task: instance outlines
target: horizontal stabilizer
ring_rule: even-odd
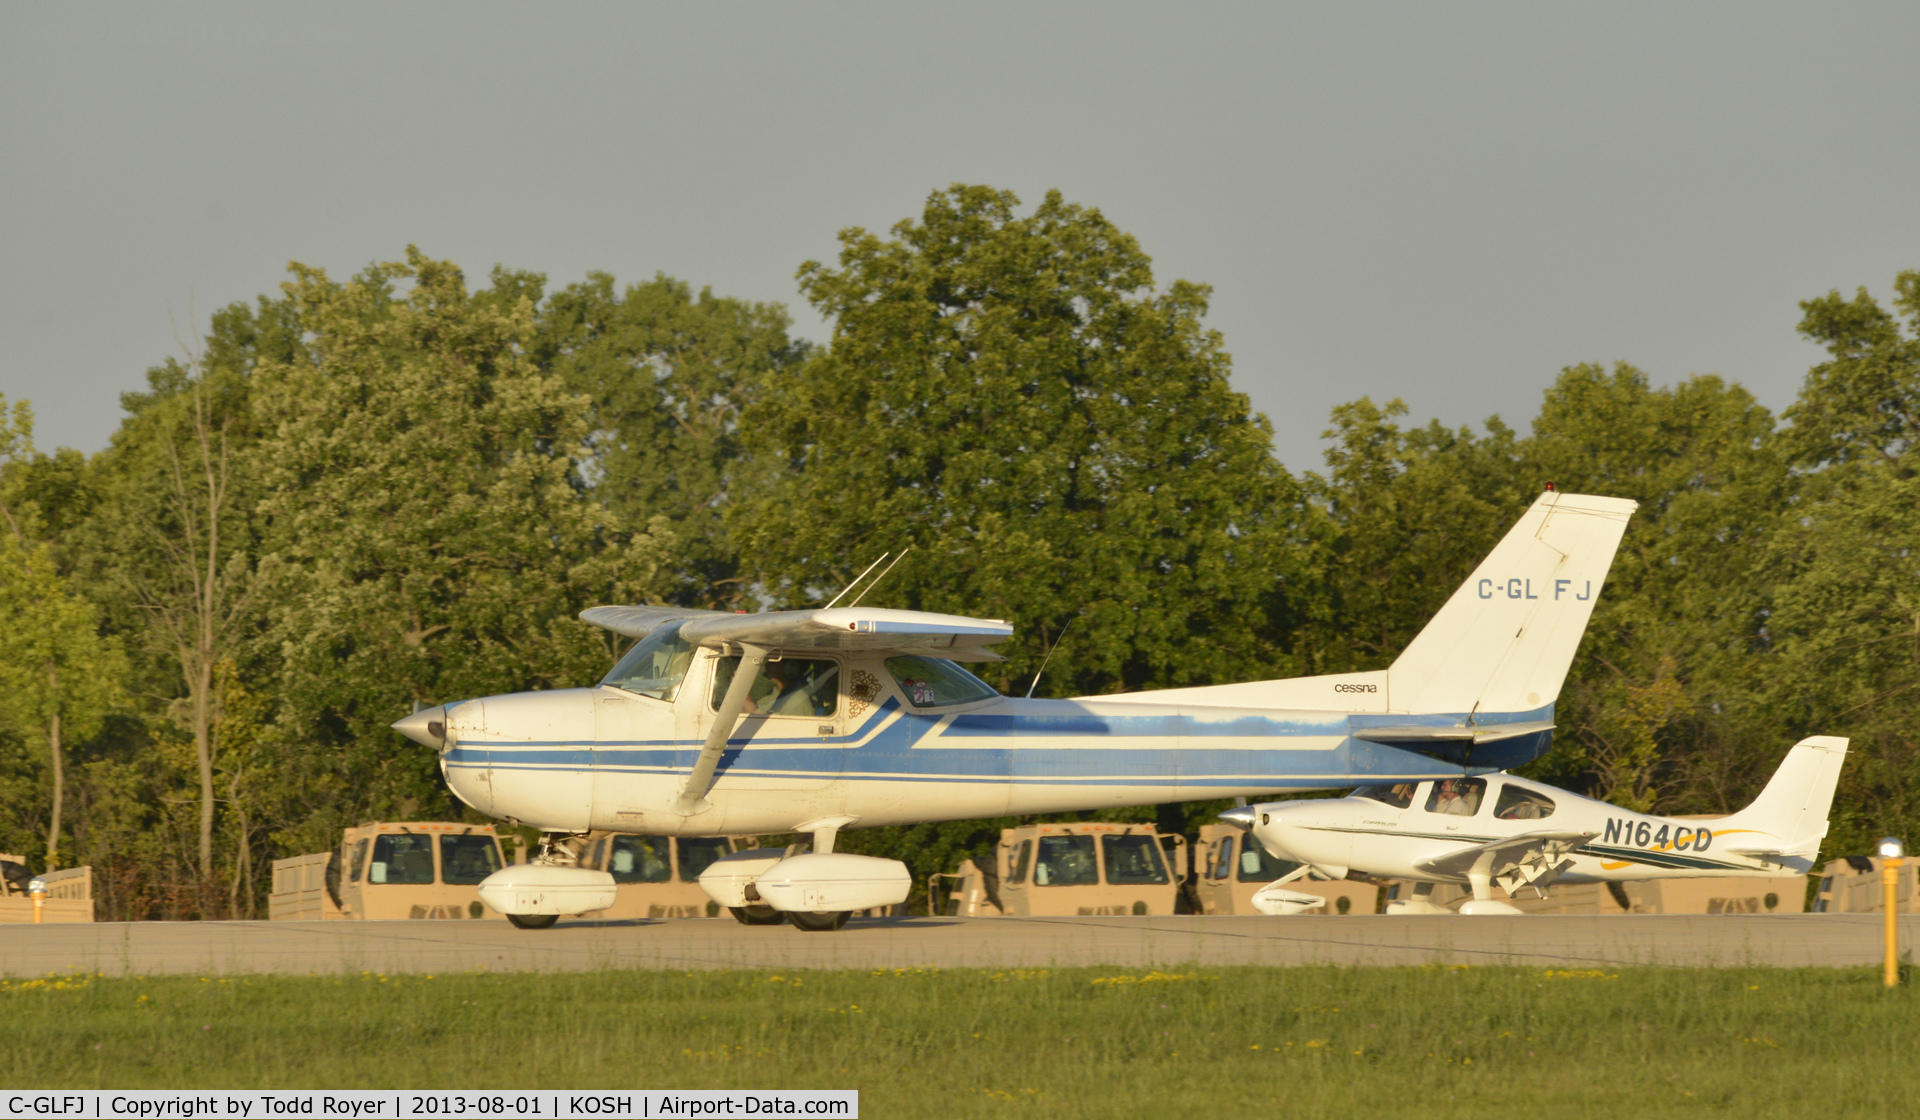
[[[1382,744],[1417,746],[1434,743],[1462,743],[1483,744],[1551,730],[1556,726],[1552,721],[1533,721],[1504,724],[1475,725],[1420,726],[1412,725],[1356,728],[1352,733],[1355,738]]]

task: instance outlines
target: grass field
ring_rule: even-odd
[[[440,976],[67,978],[0,982],[11,1083],[39,1088],[859,1088],[864,1117],[1163,1117],[1264,1114],[1291,1117],[1412,1116],[1884,1116],[1920,1114],[1915,1059],[1920,1003],[1907,988],[1889,992],[1867,970],[1404,968],[1131,970],[466,974]]]

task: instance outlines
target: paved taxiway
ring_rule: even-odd
[[[857,920],[838,933],[805,933],[789,927],[746,927],[727,919],[562,924],[544,931],[519,931],[503,921],[114,923],[0,926],[0,975],[31,976],[74,969],[110,974],[192,974],[378,972],[541,971],[611,968],[670,969],[1116,966],[1504,964],[1550,967],[1595,967],[1640,964],[1699,965],[1856,966],[1881,960],[1881,918],[1864,915],[1812,915],[1422,917],[1092,917],[967,919],[933,918]],[[1920,915],[1902,917],[1903,946],[1920,937]]]

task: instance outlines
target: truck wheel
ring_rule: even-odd
[[[795,927],[804,931],[819,932],[837,931],[846,925],[851,916],[849,911],[813,912],[802,912],[796,911],[788,914],[789,919]]]
[[[548,914],[533,914],[529,915],[513,914],[506,914],[507,920],[516,928],[528,930],[536,930],[549,928],[557,922],[558,915]]]
[[[729,912],[740,923],[750,925],[770,925],[779,924],[786,919],[786,915],[782,912],[766,906],[749,906],[747,907],[729,907]]]

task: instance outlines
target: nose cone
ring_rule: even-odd
[[[1241,806],[1217,814],[1218,819],[1243,829],[1250,829],[1254,824],[1257,818],[1256,810],[1250,806]]]
[[[438,749],[444,744],[446,712],[444,705],[440,705],[418,711],[392,724],[392,728],[412,740],[422,745]]]

